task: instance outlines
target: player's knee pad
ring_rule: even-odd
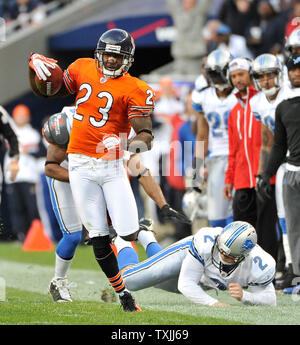
[[[123,240],[128,241],[136,241],[138,236],[139,230],[129,235],[123,236],[119,235]]]
[[[75,251],[81,240],[82,232],[83,231],[76,231],[78,232],[68,233],[64,233],[62,239],[60,240],[58,245],[56,249],[56,252],[58,256],[64,259],[71,259],[74,255]]]

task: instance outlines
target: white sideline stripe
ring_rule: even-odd
[[[220,301],[229,303],[234,306],[229,308],[213,308],[204,306],[196,305],[190,302],[182,295],[169,293],[159,289],[150,288],[148,289],[134,292],[133,294],[140,306],[146,308],[154,310],[173,312],[197,316],[221,318],[226,320],[237,321],[247,324],[266,325],[271,324],[275,325],[294,324],[299,325],[300,315],[299,301],[295,303],[290,296],[277,293],[278,303],[278,307],[242,306],[225,292],[220,291],[218,298]],[[48,287],[54,272],[54,266],[48,266],[0,260],[0,277],[5,279],[6,286],[18,289],[47,295],[48,291]],[[101,290],[108,287],[109,285],[105,276],[101,271],[71,268],[68,277],[69,281],[72,285],[70,289],[73,300],[94,301],[101,304]],[[214,289],[207,292],[212,296],[216,297]],[[10,295],[6,292],[6,299],[9,303]]]

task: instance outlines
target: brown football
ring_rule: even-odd
[[[51,76],[47,78],[46,82],[43,80],[39,80],[37,76],[35,76],[35,83],[38,89],[43,95],[48,96],[52,96],[56,94],[60,89],[63,82],[63,73],[61,68],[60,68],[57,64],[55,69],[48,68],[51,73]]]

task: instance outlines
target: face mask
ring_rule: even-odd
[[[230,87],[230,85],[228,84],[215,84],[214,87],[220,91],[224,91],[226,89]]]
[[[218,253],[220,262],[224,265],[232,265],[235,263],[229,263],[223,260],[220,252]]]
[[[273,87],[270,89],[262,89],[262,92],[268,97],[273,96],[276,92],[278,89],[279,88]]]

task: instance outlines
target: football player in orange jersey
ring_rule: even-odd
[[[108,209],[114,230],[125,240],[130,241],[137,239],[139,228],[137,208],[132,190],[127,177],[122,158],[122,147],[131,152],[137,153],[151,149],[152,141],[152,124],[150,116],[154,108],[155,100],[154,91],[143,81],[127,73],[133,61],[135,47],[133,39],[126,31],[119,29],[111,29],[102,34],[98,42],[95,52],[95,59],[83,58],[76,60],[64,71],[62,87],[56,95],[49,97],[63,97],[70,94],[76,93],[76,109],[69,144],[67,150],[69,162],[69,179],[76,206],[82,222],[89,233],[97,261],[113,287],[118,294],[124,311],[136,311],[140,310],[130,293],[125,287],[115,256],[110,246],[106,213]],[[45,97],[39,92],[34,80],[36,74],[39,79],[47,80],[50,75],[56,61],[39,54],[32,54],[29,63],[30,84],[34,93],[39,96]],[[131,126],[137,135],[128,142],[121,144],[121,137],[127,139]]]

